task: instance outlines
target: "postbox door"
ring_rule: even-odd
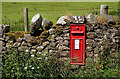
[[[72,49],[72,54],[71,58],[72,56],[71,61],[73,63],[82,63],[83,61],[83,39],[79,38],[81,39],[77,39],[73,38],[72,41],[72,47],[71,45]]]

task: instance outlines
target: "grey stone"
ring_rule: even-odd
[[[0,25],[0,34],[3,34],[3,25]]]
[[[6,51],[8,49],[6,47],[2,47],[2,51]]]
[[[8,25],[0,25],[0,34],[7,33],[10,31],[10,26]]]
[[[59,45],[63,46],[61,45],[63,45],[63,40],[59,40],[55,42],[60,44]]]
[[[9,43],[6,43],[6,46],[7,48],[13,46]]]
[[[50,28],[52,29],[49,29],[49,33],[50,35],[55,33],[55,29],[54,28]]]
[[[24,34],[24,40],[28,42],[29,42],[35,38],[29,34]]]
[[[107,15],[107,22],[111,24],[115,24],[115,21],[112,15]]]
[[[87,35],[88,38],[96,38],[97,36],[95,32],[88,32]]]
[[[35,49],[31,49],[31,52],[36,52],[36,50]]]
[[[27,47],[23,46],[20,46],[19,48],[18,46],[18,50],[22,52],[26,50]]]
[[[61,37],[56,37],[56,40],[63,40],[63,38]]]
[[[115,32],[115,36],[120,36],[120,34],[119,30],[116,30]]]
[[[51,37],[47,39],[50,40],[48,41],[55,42],[55,39],[52,37]]]
[[[98,33],[96,34],[101,33],[101,29],[96,29],[95,33]]]
[[[23,40],[23,39],[19,37],[19,38],[16,39],[16,42],[22,42]]]
[[[97,23],[98,21],[96,17],[95,17],[92,13],[90,14],[85,18],[87,18],[87,22],[93,23]]]
[[[21,44],[22,43],[16,42],[12,45],[15,47],[19,47]]]
[[[52,53],[53,51],[54,50],[49,50],[49,53]]]
[[[86,46],[92,47],[93,45],[93,43],[86,43]]]
[[[56,46],[56,42],[52,42],[51,41],[50,46],[55,47]]]
[[[36,46],[32,46],[33,49],[36,49],[38,47]]]
[[[93,51],[88,53],[87,52],[87,57],[91,57],[92,58],[94,54]]]
[[[63,57],[58,59],[61,61],[68,61],[69,59],[70,58]]]
[[[39,46],[36,48],[40,53],[44,48],[44,46]]]
[[[84,16],[73,16],[75,20],[75,22],[73,21],[72,23],[85,23],[85,21],[86,21]]]
[[[42,26],[44,30],[49,30],[50,28],[50,26],[54,25],[52,24],[54,23],[44,18],[42,21]]]
[[[21,46],[27,46],[27,44],[24,40],[21,44]]]
[[[96,43],[95,41],[93,44],[93,47],[100,47],[102,45],[98,42]]]
[[[30,34],[33,36],[38,36],[43,32],[42,23],[42,18],[40,14],[36,14],[38,15],[33,16],[30,27]],[[40,31],[40,29],[41,29],[41,30]]]
[[[93,31],[94,31],[94,27],[92,26],[87,26],[87,30],[88,32]]]
[[[6,36],[6,38],[4,38],[6,42],[10,39],[9,36]]]
[[[101,26],[98,25],[94,26],[95,31],[96,29],[100,29],[100,27]]]
[[[56,24],[57,25],[69,25],[71,23],[85,23],[85,17],[83,16],[68,16],[70,17],[66,16],[63,16],[59,18]]]
[[[95,42],[99,42],[101,44],[103,39],[95,38],[94,40]]]
[[[105,18],[107,23],[110,24],[115,24],[115,21],[112,15],[100,15]],[[102,25],[102,27],[103,27],[103,26]]]
[[[70,40],[70,37],[65,37],[62,39],[66,40]]]
[[[113,37],[115,38],[115,42],[118,42],[116,43],[120,42],[120,37],[118,36]]]
[[[97,46],[95,49],[94,47],[94,53],[99,53],[99,49],[100,50]]]
[[[8,40],[9,43],[12,44],[14,43],[13,40]]]
[[[66,25],[67,23],[63,20],[67,18],[67,16],[63,16],[59,18],[56,24],[57,25]]]
[[[88,45],[86,49],[88,52],[92,51],[92,47],[88,47]]]
[[[70,30],[70,26],[66,26],[68,27],[63,28],[63,30]]]
[[[44,47],[49,44],[49,41],[45,41],[44,43],[43,41],[43,45]]]
[[[42,52],[37,52],[37,54],[42,54]]]
[[[31,43],[27,43],[28,48],[29,47],[32,47]]]
[[[62,51],[60,54],[61,56],[66,57],[68,58],[70,55],[69,56],[70,52],[71,51]]]
[[[47,55],[48,53],[48,48],[47,47],[42,51],[43,55]]]
[[[1,42],[3,43],[0,45],[4,46],[7,45],[5,44],[7,43],[0,41]]]
[[[26,49],[25,52],[30,52],[30,50],[28,49]]]
[[[91,39],[86,39],[86,43],[93,43],[95,41]]]
[[[71,35],[69,33],[65,33],[64,36],[65,37],[69,37]]]
[[[64,51],[69,51],[71,49],[69,47],[63,46],[59,46],[59,50],[63,51],[66,50]]]
[[[69,30],[63,30],[63,33],[69,33],[71,31]]]
[[[64,40],[63,44],[64,46],[68,46],[70,42],[68,40]]]

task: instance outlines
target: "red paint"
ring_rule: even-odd
[[[70,64],[76,64],[81,65],[85,65],[85,24],[71,24],[70,27]]]

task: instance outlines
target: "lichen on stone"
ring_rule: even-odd
[[[63,32],[61,28],[57,27],[55,31],[56,34],[61,34]]]
[[[15,31],[10,31],[9,33],[5,33],[3,34],[10,37],[10,39],[16,39],[20,37],[23,37],[24,36],[24,32],[23,31],[19,31],[13,32]]]
[[[15,35],[15,39],[20,38],[18,37],[23,37],[24,36],[24,32],[22,31],[16,31],[14,35]]]
[[[30,34],[30,32],[24,32],[24,34]]]
[[[45,30],[47,31],[43,31],[40,35],[39,37],[48,37],[49,35],[49,30]]]

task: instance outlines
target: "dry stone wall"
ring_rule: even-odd
[[[42,54],[43,55],[49,54],[49,57],[54,57],[61,61],[63,61],[65,63],[69,63],[70,49],[70,26],[53,26],[55,27],[51,27],[46,33],[48,34],[47,37],[43,36],[39,37],[34,37],[29,34],[24,34],[24,37],[19,38],[15,39],[10,39],[12,38],[6,35],[3,35],[2,39],[1,37],[2,45],[2,52],[3,54],[7,54],[12,46],[13,47],[14,47],[16,51],[21,53],[28,52],[28,54],[34,55],[38,57]],[[119,48],[120,38],[120,27],[118,28],[113,27],[109,25],[95,24],[90,24],[86,25],[86,57],[85,64],[88,64],[89,67],[92,67],[91,64],[99,62],[101,59],[100,57],[104,55],[106,56],[110,55],[111,57],[115,56],[118,57],[118,53],[114,52]],[[84,66],[81,66],[82,69],[84,69]],[[75,66],[76,69],[76,67],[78,68],[80,66]],[[48,58],[47,56],[46,59]]]

